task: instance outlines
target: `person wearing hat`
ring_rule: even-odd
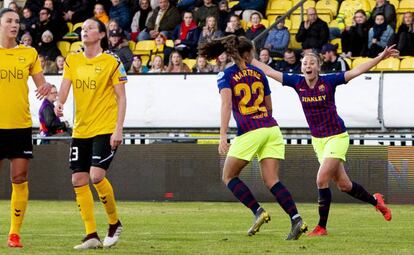
[[[323,63],[321,67],[321,72],[324,73],[334,73],[342,71],[342,72],[350,70],[350,68],[346,61],[341,57],[337,55],[337,45],[333,45],[333,44],[328,43],[324,45],[323,46],[321,50],[321,54],[323,58]]]
[[[44,56],[46,61],[52,61],[54,62],[57,57],[57,56],[61,55],[61,53],[57,46],[57,44],[54,40],[54,37],[51,31],[47,30],[45,31],[44,31],[41,37],[41,41],[37,49],[39,54],[40,55]]]
[[[122,36],[122,31],[119,29],[109,30],[109,50],[111,51],[119,57],[124,66],[127,71],[131,68],[133,58],[133,54],[129,47],[128,42],[128,41],[123,39]]]

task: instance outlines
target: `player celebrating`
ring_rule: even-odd
[[[76,111],[70,155],[70,166],[73,172],[72,181],[76,195],[76,199],[86,230],[86,236],[81,243],[73,248],[79,250],[97,248],[102,245],[97,233],[93,209],[94,200],[89,185],[90,178],[105,208],[108,217],[109,229],[103,243],[103,247],[110,247],[116,244],[122,231],[122,226],[118,218],[114,194],[111,184],[105,176],[117,148],[122,143],[122,131],[126,108],[125,85],[127,79],[124,67],[118,58],[111,53],[105,51],[107,47],[106,29],[104,24],[94,18],[86,20],[83,24],[81,34],[84,51],[72,54],[67,57],[64,69],[63,79],[59,93],[59,99],[55,110],[58,116],[63,116],[63,105],[66,101],[72,83]]]
[[[381,212],[387,221],[391,221],[391,211],[385,204],[381,194],[377,193],[373,195],[369,193],[359,184],[350,180],[344,168],[343,162],[346,160],[346,155],[349,145],[349,136],[347,132],[343,121],[337,114],[334,95],[337,85],[344,84],[372,68],[382,60],[392,56],[398,56],[398,51],[392,46],[384,48],[384,51],[375,58],[351,70],[327,75],[320,75],[321,60],[318,55],[311,53],[306,53],[302,60],[302,71],[303,75],[297,75],[279,72],[256,60],[252,61],[254,65],[260,68],[268,75],[284,85],[292,87],[298,93],[312,136],[312,145],[317,155],[320,166],[317,177],[319,212],[320,219],[318,224],[313,231],[308,234],[310,236],[316,236],[327,235],[326,227],[331,201],[331,192],[329,188],[329,181],[333,180],[336,184],[339,190],[347,193],[353,197],[365,202],[372,204],[375,208]]]
[[[260,163],[261,172],[265,184],[270,190],[280,205],[289,216],[292,224],[291,230],[286,240],[298,239],[307,229],[307,225],[303,222],[290,193],[280,181],[278,176],[279,168],[279,160],[284,159],[284,141],[276,120],[272,116],[272,107],[269,84],[266,77],[261,70],[249,64],[253,58],[253,46],[250,41],[243,37],[237,38],[234,34],[200,45],[199,50],[199,55],[204,56],[208,59],[214,59],[224,52],[233,58],[235,64],[227,68],[218,75],[218,86],[221,96],[221,117],[219,154],[228,154],[224,166],[222,179],[237,199],[250,209],[254,215],[254,223],[248,231],[248,235],[253,235],[258,232],[262,224],[270,220],[269,214],[260,206],[247,186],[238,176],[244,167],[257,155]],[[231,114],[231,110],[238,126],[238,135],[231,146],[227,143],[227,131]]]
[[[48,94],[51,88],[50,84],[46,83],[36,49],[22,45],[17,45],[16,38],[19,32],[20,23],[19,16],[16,12],[11,9],[5,8],[0,10],[0,69],[2,74],[0,80],[0,166],[4,158],[10,159],[10,172],[12,184],[11,207],[11,225],[8,240],[8,247],[23,247],[20,241],[20,230],[23,220],[28,202],[28,177],[29,159],[32,158],[32,122],[29,107],[27,79],[30,74],[37,88],[36,97],[41,99]]]

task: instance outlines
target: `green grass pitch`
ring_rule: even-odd
[[[9,201],[0,201],[0,254],[51,254],[55,255],[66,254],[262,254],[385,254],[414,255],[414,231],[413,227],[414,205],[391,205],[394,220],[386,222],[380,213],[370,206],[363,204],[332,204],[328,225],[329,236],[314,238],[303,237],[297,241],[284,241],[290,227],[289,219],[277,204],[265,203],[261,205],[270,212],[272,219],[268,224],[263,225],[261,231],[251,238],[246,233],[252,222],[252,213],[239,203],[187,202],[118,202],[118,210],[124,227],[124,231],[117,246],[110,249],[102,249],[83,252],[72,251],[72,247],[79,243],[84,233],[83,226],[75,201],[30,201],[22,232],[22,241],[25,247],[20,250],[10,249],[5,245],[9,226]],[[317,222],[317,204],[297,204],[300,212],[311,229]],[[95,212],[99,233],[102,239],[107,231],[106,216],[102,206],[96,201]]]

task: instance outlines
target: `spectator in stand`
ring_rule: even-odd
[[[407,12],[403,14],[403,19],[402,23],[399,28],[397,33],[396,38],[398,45],[397,47],[400,52],[401,56],[414,56],[414,13],[412,12]]]
[[[200,35],[200,31],[197,25],[193,19],[193,14],[187,10],[183,15],[183,20],[179,26],[178,24],[173,33],[172,38],[174,41],[175,50],[180,52],[181,56],[184,58],[196,58],[197,52],[197,48],[198,40]]]
[[[375,22],[373,27],[369,30],[368,37],[368,45],[369,57],[375,58],[380,53],[391,43],[393,39],[394,31],[391,26],[386,23],[384,14],[378,13],[374,19]]]
[[[118,56],[125,68],[125,70],[129,70],[132,64],[133,54],[129,47],[128,41],[122,38],[122,31],[118,29],[119,30],[113,30],[109,31],[109,50],[111,51]]]
[[[245,32],[241,25],[241,23],[238,15],[231,15],[231,16],[224,33],[225,36],[233,34],[237,36],[244,36],[245,34]]]
[[[21,9],[15,1],[11,1],[10,3],[9,1],[8,8],[13,10],[14,11],[20,16],[21,16],[22,12],[21,14]]]
[[[333,73],[344,72],[350,70],[350,68],[346,61],[341,57],[337,55],[337,45],[335,45],[328,43],[329,44],[325,44],[322,48],[321,53],[323,57],[323,63],[321,67],[321,73]]]
[[[201,43],[205,43],[210,40],[219,38],[223,36],[223,32],[217,29],[217,24],[216,19],[214,16],[210,16],[206,18],[206,24],[203,28],[200,35],[198,42],[199,44]]]
[[[61,53],[57,46],[57,44],[54,40],[53,34],[48,30],[46,30],[42,35],[40,45],[39,43],[38,49],[38,53],[46,58],[45,59],[45,60],[50,61],[55,61],[55,60]]]
[[[95,1],[87,0],[60,0],[61,2],[62,7],[63,17],[66,22],[70,22],[74,24],[85,21],[88,18],[93,16],[93,13]]]
[[[68,131],[69,126],[69,122],[62,122],[59,117],[57,117],[54,111],[54,103],[57,99],[57,90],[55,85],[52,85],[51,91],[49,93],[44,99],[40,107],[38,114],[39,114],[40,134],[43,137],[48,137]],[[51,140],[42,140],[41,144],[49,144]]]
[[[169,57],[172,52],[174,49],[173,48],[166,45],[166,43],[167,39],[165,35],[161,33],[160,32],[154,40],[155,41],[155,45],[153,49],[151,50],[150,54],[150,58],[151,60],[153,56],[158,55],[162,56],[164,60],[164,65],[168,65],[168,63]]]
[[[338,24],[338,29],[335,38],[339,35],[341,31],[345,29],[345,27],[350,27],[353,23],[353,19],[354,15],[357,10],[364,10],[366,14],[367,17],[370,17],[370,13],[371,9],[372,9],[368,0],[346,0],[341,3],[336,20]]]
[[[166,72],[171,73],[191,73],[191,71],[189,67],[184,63],[183,64],[183,59],[179,51],[173,51],[170,56],[169,63],[166,69]]]
[[[41,66],[44,74],[57,74],[57,70],[56,63],[54,61],[46,60],[45,61],[45,57],[39,54],[40,55],[38,55]]]
[[[374,18],[377,14],[381,13],[384,14],[386,23],[392,27],[394,31],[396,27],[396,11],[394,5],[389,2],[385,0],[376,0],[376,4],[375,7],[373,7],[369,21],[370,26],[374,26]]]
[[[218,16],[218,6],[214,4],[213,5],[213,0],[203,0],[203,5],[200,7],[194,9],[194,19],[196,23],[199,27],[204,27],[206,24],[206,18],[210,16],[212,16],[216,18],[217,20]]]
[[[208,62],[206,58],[202,56],[198,56],[196,60],[196,64],[192,69],[193,73],[209,73],[213,72],[213,66],[209,63]]]
[[[140,55],[134,55],[133,58],[131,67],[129,71],[127,72],[130,74],[137,74],[146,73],[149,71],[147,66],[146,66],[142,63],[142,59]]]
[[[261,13],[262,17],[265,14],[266,2],[265,0],[239,0],[239,3],[232,8],[233,12],[234,11],[240,10],[242,13],[242,17],[246,22],[249,21],[250,17],[253,12],[257,12]]]
[[[278,61],[276,66],[275,70],[282,72],[297,73],[301,73],[301,63],[296,56],[295,52],[291,49],[287,49],[284,54],[283,60],[282,61]]]
[[[161,73],[165,72],[165,68],[163,58],[161,56],[157,55],[156,55],[152,61],[151,65],[151,69],[147,72],[150,73]]]
[[[285,26],[285,21],[283,18],[282,20],[278,22],[276,26],[270,30],[266,39],[264,46],[265,48],[269,49],[271,57],[283,57],[283,55],[285,51],[288,47],[290,40],[290,34],[288,30]],[[277,16],[276,20],[280,18],[282,16]]]
[[[320,19],[317,15],[316,9],[312,7],[307,9],[307,20],[301,22],[300,27],[296,36],[296,40],[302,43],[302,48],[305,52],[314,51],[319,52],[324,44],[328,43],[329,35],[329,28],[326,22]]]
[[[57,70],[57,74],[63,74],[63,71],[65,63],[65,58],[62,56],[58,56],[55,61],[56,63]]]
[[[160,33],[165,34],[167,38],[171,38],[172,33],[175,27],[179,24],[181,19],[180,14],[178,10],[175,6],[171,5],[168,0],[159,0],[159,7],[156,8],[150,17],[146,25],[147,28],[142,31],[138,36],[138,41],[145,40],[153,39]]]
[[[26,46],[32,46],[33,41],[31,35],[28,33],[26,33],[22,35],[21,39],[21,43]]]
[[[33,37],[36,33],[35,31],[36,27],[37,22],[38,24],[38,19],[37,17],[33,15],[32,11],[27,7],[26,6],[23,10],[23,16],[20,21],[20,31],[21,35],[28,33]]]
[[[65,34],[69,32],[69,30],[63,18],[62,10],[59,6],[55,6],[55,2],[51,0],[45,0],[44,2],[44,6],[42,7],[49,9],[51,12],[50,20],[55,26],[59,28],[59,32],[58,34],[54,34],[55,37],[61,39]]]
[[[139,33],[145,29],[146,29],[146,25],[153,12],[149,0],[140,0],[139,3],[139,10],[134,14],[131,25],[131,40],[136,41],[137,41],[138,35]]]
[[[24,8],[27,8],[31,10],[31,11],[37,19],[38,12],[39,13],[41,8],[43,7],[43,1],[35,0],[26,0],[25,3]]]
[[[112,4],[112,6],[109,11],[109,17],[112,19],[116,20],[123,31],[126,31],[130,29],[130,13],[129,8],[125,0],[111,0]]]
[[[46,30],[48,30],[55,36],[57,41],[61,40],[60,33],[60,27],[57,26],[57,24],[53,23],[50,18],[51,18],[51,13],[50,9],[46,8],[42,8],[39,13],[39,21],[37,25],[36,24],[35,35],[33,38],[34,43],[32,44],[37,46],[41,42],[41,38],[43,34]]]
[[[257,12],[253,12],[250,17],[251,27],[246,30],[245,35],[249,40],[253,40],[255,38],[265,30],[266,30],[265,26],[262,24],[261,23],[261,15]],[[261,49],[264,46],[266,38],[262,38],[262,39],[256,42],[255,41],[255,46],[257,49]]]
[[[125,31],[121,28],[116,20],[110,19],[107,26],[108,36],[109,39],[109,32],[113,30],[117,30],[121,31],[123,39],[129,39],[129,33]]]
[[[366,14],[364,10],[357,10],[354,15],[354,24],[350,27],[346,27],[342,33],[341,38],[342,50],[349,59],[349,57],[368,56],[368,43],[367,45],[368,37],[369,26]]]
[[[222,0],[221,2],[220,0],[219,7],[218,18],[217,22],[218,30],[222,31],[226,31],[225,30],[230,19],[231,15],[235,14],[234,13],[229,7],[227,0]]]
[[[224,52],[217,58],[216,63],[217,64],[213,66],[213,72],[220,72],[224,71],[224,69],[228,67],[232,64],[232,60],[231,59],[227,54],[228,53]]]
[[[105,9],[103,4],[97,3],[94,7],[94,17],[96,18],[106,25],[108,25],[109,21],[109,17]]]
[[[263,48],[260,50],[259,57],[259,61],[266,64],[271,67],[271,68],[276,69],[276,63],[271,57],[271,56],[270,52],[268,48]]]

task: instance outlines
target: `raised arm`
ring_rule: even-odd
[[[397,45],[393,45],[385,48],[383,52],[382,52],[376,57],[371,60],[356,67],[350,70],[345,72],[345,81],[347,82],[360,75],[366,72],[376,65],[382,60],[386,59],[392,56],[394,56],[392,57],[398,56],[399,52],[398,50],[393,48]]]
[[[283,73],[276,70],[275,70],[267,65],[255,59],[250,63],[263,71],[266,75],[272,78],[281,83],[283,82]]]
[[[125,117],[126,109],[126,99],[125,86],[122,82],[122,84],[118,84],[114,86],[114,88],[116,96],[117,106],[118,106],[117,121],[115,131],[111,136],[110,142],[112,149],[114,149],[122,143],[123,126]]]
[[[219,153],[223,155],[227,153],[229,148],[229,144],[227,142],[227,131],[231,115],[232,101],[231,99],[232,95],[231,89],[227,88],[224,88],[220,90],[221,100],[221,115],[220,136],[220,142],[218,150],[219,150]]]

